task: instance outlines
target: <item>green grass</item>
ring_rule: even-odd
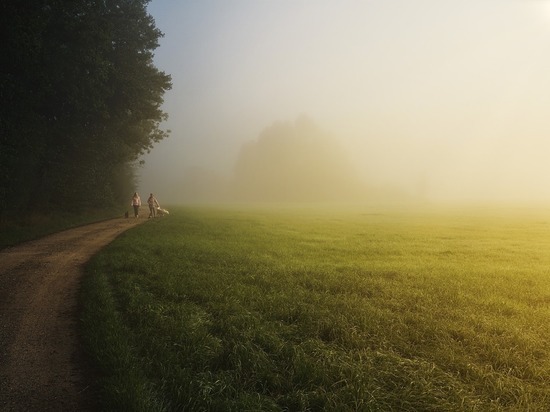
[[[82,326],[87,349],[101,370],[101,394],[104,410],[169,411],[547,411],[550,404],[550,328],[550,214],[513,210],[382,211],[368,208],[340,210],[305,208],[254,209],[173,207],[170,216],[148,222],[125,233],[89,263],[84,284]]]

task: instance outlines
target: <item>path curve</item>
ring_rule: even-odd
[[[147,220],[130,218],[109,220],[71,229],[0,251],[0,411],[95,411],[95,400],[86,375],[83,370],[83,355],[78,340],[77,329],[78,293],[84,265],[92,256],[126,230]]]

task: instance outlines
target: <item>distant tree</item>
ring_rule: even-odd
[[[158,40],[162,35],[145,9],[150,0],[48,0],[24,2],[17,0],[4,0],[0,6],[0,21],[4,52],[0,72],[0,131],[0,210],[20,208],[27,210],[46,207],[74,209],[99,202],[104,205],[118,201],[131,190],[132,178],[131,165],[157,142],[166,137],[168,132],[160,129],[160,124],[167,116],[161,109],[164,92],[171,88],[170,77],[153,66],[153,50],[158,47]]]
[[[319,129],[310,118],[303,116],[292,122],[279,122],[264,130],[256,141],[243,146],[235,168],[235,183],[234,187],[237,198],[244,200],[265,201],[349,201],[364,197],[364,188],[346,154],[333,138]]]

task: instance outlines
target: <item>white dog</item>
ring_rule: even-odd
[[[165,209],[158,207],[156,209],[156,214],[159,216],[169,215],[169,211]]]

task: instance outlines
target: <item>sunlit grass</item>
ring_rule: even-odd
[[[467,410],[490,411],[544,411],[550,403],[550,332],[546,324],[550,311],[550,214],[515,211],[385,211],[371,209],[325,210],[311,208],[289,209],[174,208],[169,217],[154,220],[125,233],[89,264],[84,289],[83,329],[89,351],[102,370],[103,399],[106,409],[118,410],[303,411],[307,410],[348,411],[446,411]]]

